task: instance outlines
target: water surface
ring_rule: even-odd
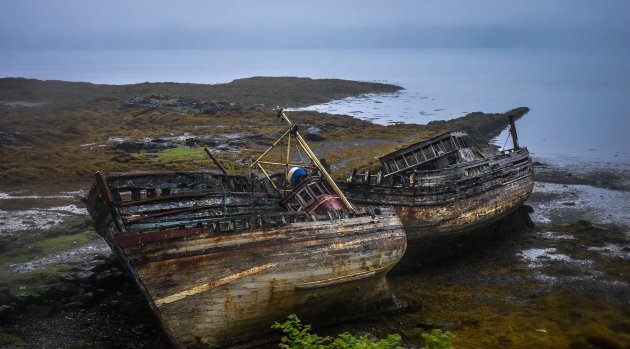
[[[528,106],[532,110],[518,125],[521,142],[535,154],[548,154],[626,162],[630,161],[630,120],[625,102],[630,93],[630,50],[525,49],[391,49],[387,50],[168,50],[23,51],[0,52],[0,77],[14,76],[111,84],[166,81],[204,83],[220,83],[251,76],[297,76],[390,82],[406,88],[398,94],[368,95],[313,107],[309,109],[346,114],[384,124],[395,122],[420,123],[457,117],[473,111],[503,112],[518,106]],[[505,132],[496,141],[502,146],[508,136]]]

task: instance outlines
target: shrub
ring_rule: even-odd
[[[452,341],[455,336],[452,332],[448,331],[443,332],[442,330],[438,329],[434,329],[429,333],[422,334],[424,341],[424,349],[449,349],[453,348]]]
[[[283,349],[403,349],[397,344],[401,341],[401,337],[397,334],[390,334],[385,339],[377,340],[372,340],[366,336],[356,338],[347,332],[340,334],[336,339],[328,336],[324,337],[311,333],[311,325],[303,325],[298,317],[294,314],[288,316],[287,321],[281,324],[276,321],[271,328],[280,330],[284,333],[279,346]]]

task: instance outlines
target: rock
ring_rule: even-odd
[[[96,283],[99,287],[104,288],[111,288],[115,282],[116,278],[115,274],[108,270],[100,273],[96,275]]]
[[[70,297],[69,301],[71,301],[65,306],[68,307],[76,307],[83,308],[88,307],[93,304],[94,300],[94,297],[95,293],[93,292],[86,292],[86,293]]]
[[[34,303],[38,301],[41,297],[39,294],[37,294],[29,292],[21,292],[15,296],[15,300],[16,300],[18,304],[24,305]]]
[[[3,305],[7,305],[15,301],[15,297],[12,296],[8,287],[0,287],[0,306]]]
[[[80,283],[89,283],[95,280],[97,275],[95,272],[91,271],[81,271],[77,273],[76,278]]]
[[[315,133],[308,133],[303,137],[308,141],[317,142],[324,141],[325,139],[325,137]]]
[[[194,138],[187,138],[185,141],[185,145],[189,147],[197,147],[196,139]]]
[[[110,256],[108,255],[99,254],[99,255],[94,256],[93,261],[101,263],[105,262],[109,260]],[[91,224],[91,220],[90,220],[87,222]]]
[[[25,312],[29,315],[35,317],[44,317],[48,315],[52,312],[53,308],[53,306],[49,304],[44,305],[40,305],[30,304],[25,307]]]
[[[107,293],[108,292],[104,289],[100,288],[94,291],[94,297],[95,299],[99,299],[104,298]]]
[[[227,151],[231,151],[235,150],[234,148],[226,144],[222,144],[220,145],[215,147],[216,150]]]
[[[415,325],[425,330],[440,329],[446,327],[446,324],[428,323],[424,322],[420,322]]]
[[[589,336],[586,340],[587,343],[599,349],[622,349],[623,347],[619,344],[612,340],[604,337],[596,336]]]
[[[4,322],[5,321],[9,320],[10,316],[14,314],[16,309],[13,305],[9,305],[7,304],[5,305],[0,305],[0,321]]]
[[[246,141],[241,139],[231,139],[230,141],[229,139],[228,145],[232,146],[233,147],[241,147],[245,145],[246,145]]]
[[[170,143],[171,143],[171,141],[166,139],[158,138],[154,138],[153,140],[152,138],[150,142],[159,144]]]
[[[158,109],[165,110],[188,113],[213,115],[220,111],[230,111],[241,112],[243,108],[239,105],[234,103],[224,102],[218,102],[198,100],[191,98],[178,97],[166,95],[152,95],[144,97],[136,96],[123,102],[123,107],[132,107],[150,109]]]
[[[379,341],[378,337],[368,332],[364,332],[362,331],[354,334],[354,337],[357,339],[366,338],[371,342],[375,343]]]
[[[200,138],[190,137],[192,138],[187,138],[185,141],[186,146],[193,147],[201,146],[210,147],[212,148],[218,146],[220,143],[215,140],[211,138],[203,137],[205,138]]]
[[[46,299],[58,301],[73,294],[76,290],[76,286],[74,284],[62,283],[58,283],[52,285],[47,288],[43,295]]]
[[[127,152],[152,151],[157,151],[169,149],[178,147],[178,145],[169,140],[160,139],[159,142],[155,142],[152,140],[143,142],[135,141],[137,142],[129,141],[125,141],[111,145],[111,148],[121,150]]]
[[[30,135],[25,134],[18,132],[10,132],[0,131],[0,145],[21,145],[23,146],[28,143],[32,142],[34,138]]]
[[[63,282],[68,283],[72,283],[76,282],[76,277],[73,275],[63,275],[60,280]]]
[[[80,302],[74,301],[76,302],[71,302],[64,305],[64,308],[67,309],[76,309],[83,308],[84,306],[84,304]]]
[[[198,144],[201,144],[208,147],[215,147],[219,145],[220,143],[213,139],[209,138],[200,138],[202,139],[198,139]]]

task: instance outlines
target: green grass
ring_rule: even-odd
[[[184,147],[178,147],[159,152],[151,153],[147,152],[139,154],[140,159],[151,162],[155,165],[165,167],[170,167],[181,170],[193,170],[200,167],[211,168],[216,168],[216,166],[205,151],[203,147],[196,148]],[[240,156],[240,153],[221,152],[213,153],[225,167],[231,175],[243,174],[244,166],[236,166],[232,163]]]
[[[24,342],[23,339],[13,334],[0,331],[0,347],[10,346],[11,347],[23,348],[27,347],[27,343]]]
[[[311,325],[304,325],[301,321],[295,314],[291,314],[283,324],[275,322],[272,328],[283,332],[283,336],[279,345],[280,349],[308,349],[312,348],[325,349],[404,349],[398,344],[402,341],[400,335],[396,334],[391,334],[382,340],[372,339],[366,336],[360,338],[356,338],[352,335],[346,332],[340,334],[335,338],[327,336],[323,337],[311,332]],[[437,347],[434,349],[448,349],[451,347]]]
[[[98,236],[94,233],[78,233],[80,234],[66,235],[62,235],[37,241],[33,243],[25,245],[19,248],[0,254],[0,267],[14,263],[23,263],[33,259],[34,258],[44,256],[66,250],[98,238]]]
[[[52,284],[58,281],[61,277],[74,274],[75,272],[76,265],[72,264],[59,264],[50,267],[16,275],[8,278],[6,282],[12,295],[16,295],[22,292],[37,293],[41,293],[44,289],[45,286]]]
[[[155,153],[143,153],[139,156],[145,159],[160,163],[171,163],[179,161],[196,161],[207,160],[209,164],[211,161],[209,157],[202,148],[178,147]]]

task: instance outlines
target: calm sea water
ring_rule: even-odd
[[[0,77],[14,76],[114,84],[166,81],[204,83],[217,83],[250,76],[299,76],[388,82],[402,86],[406,90],[395,94],[371,95],[310,107],[317,110],[346,114],[384,124],[393,122],[424,123],[434,120],[457,117],[473,111],[503,112],[518,106],[528,106],[532,111],[518,123],[519,138],[535,155],[555,155],[630,163],[630,112],[626,102],[630,97],[630,51],[615,51],[559,49],[415,49],[410,50],[249,50],[103,51],[44,51],[0,52]],[[503,146],[507,135],[505,131],[496,142]]]

